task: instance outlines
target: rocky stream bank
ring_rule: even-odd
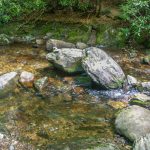
[[[31,149],[62,149],[67,150],[71,149],[96,150],[129,150],[133,148],[135,150],[149,150],[150,136],[150,69],[148,58],[143,52],[138,52],[132,57],[128,52],[123,49],[116,51],[108,48],[103,48],[99,45],[92,45],[82,42],[73,43],[49,38],[48,34],[40,38],[34,38],[26,45],[27,42],[25,38],[9,38],[7,37],[3,38],[3,43],[0,49],[0,100],[1,98],[0,112],[1,116],[0,121],[0,146],[3,149],[18,150]],[[17,42],[19,44],[13,44]]]

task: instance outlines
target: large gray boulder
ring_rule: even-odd
[[[125,75],[120,66],[109,56],[102,50],[98,48],[94,47],[90,47],[90,48],[85,49],[86,56],[83,60],[83,67],[84,69],[87,73],[93,80],[96,84],[103,88],[107,89],[111,89],[122,88],[125,79]]]
[[[59,70],[61,70],[68,73],[76,73],[83,72],[83,68],[82,67],[81,62],[83,55],[84,55],[83,50],[77,49],[64,48],[62,49],[58,49],[53,52],[49,53],[46,57],[49,62],[53,64],[55,68],[56,67]]]
[[[129,140],[134,141],[148,133],[150,133],[150,111],[142,107],[141,107],[134,105],[122,110],[117,117],[115,123],[116,128],[117,132],[129,139]]]
[[[150,150],[150,134],[145,134],[147,135],[143,136],[135,141],[133,150]]]
[[[5,96],[14,90],[17,84],[17,78],[18,80],[17,73],[15,72],[9,72],[11,73],[7,73],[5,74],[0,76],[0,98]]]
[[[49,51],[53,51],[54,48],[59,48],[57,49],[66,48],[75,48],[75,45],[71,43],[60,40],[51,39],[47,41],[46,44],[46,50]]]

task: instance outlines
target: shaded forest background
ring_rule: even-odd
[[[122,27],[122,31],[128,38],[129,39],[136,39],[139,43],[143,43],[148,47],[150,46],[149,42],[150,36],[150,1],[148,0],[104,0],[54,0],[32,0],[34,1],[26,0],[0,0],[0,25],[4,25],[12,21],[17,21],[21,19],[24,23],[31,20],[35,20],[35,22],[46,15],[47,14],[50,15],[56,13],[60,10],[69,14],[73,12],[75,14],[79,13],[86,17],[90,15],[100,18],[104,15],[106,15],[110,11],[108,6],[115,7],[119,12],[118,16],[117,17],[112,19],[119,21]],[[67,14],[66,17],[67,19]]]

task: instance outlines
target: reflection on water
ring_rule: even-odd
[[[97,103],[89,103],[91,97],[87,96],[83,97],[81,101],[77,99],[72,101],[69,100],[61,94],[57,96],[52,97],[49,99],[42,99],[33,95],[32,93],[26,92],[24,91],[6,99],[2,99],[0,102],[0,109],[1,121],[10,133],[14,136],[14,135],[21,139],[19,140],[24,140],[37,146],[45,148],[45,147],[50,146],[58,145],[64,147],[63,144],[71,144],[79,146],[77,141],[90,138],[94,138],[94,142],[98,138],[113,140],[114,134],[112,123],[114,112],[109,108],[101,102]]]

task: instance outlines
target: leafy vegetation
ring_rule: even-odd
[[[128,24],[127,28],[124,30],[126,33],[126,34],[130,33],[130,36],[133,38],[137,38],[143,40],[148,40],[150,37],[150,1],[148,0],[127,0],[127,2],[120,8],[122,8],[122,12],[121,16]]]
[[[35,10],[43,9],[45,6],[45,4],[43,0],[31,0],[33,1],[29,0],[0,0],[0,23],[7,23],[9,21],[22,14],[24,14],[32,12]]]
[[[42,9],[46,10],[47,9],[55,9],[60,7],[63,8],[71,8],[71,9],[84,11],[86,10],[96,8],[94,9],[98,12],[100,11],[100,7],[101,3],[102,0],[95,0],[94,2],[91,0],[54,0],[56,1],[50,0],[32,0],[34,1],[28,0],[0,0],[0,23],[6,23],[11,20],[23,14],[28,14],[34,11],[37,11]]]
[[[37,12],[37,15],[40,16],[38,12],[40,11],[44,12],[48,10],[65,9],[69,10],[78,11],[88,12],[94,12],[91,14],[95,14],[94,13],[98,16],[101,14],[102,15],[101,9],[102,3],[105,1],[101,0],[50,0],[4,0],[0,0],[0,24],[4,24],[9,22],[10,21],[15,20],[20,16],[26,16],[27,19],[29,15],[30,16],[36,19],[36,17],[33,13]],[[125,38],[128,37],[131,39],[135,39],[142,43],[143,41],[147,43],[149,43],[146,41],[149,41],[150,37],[150,1],[148,0],[112,0],[113,5],[123,4],[121,6],[121,18],[125,21],[124,26],[122,29],[122,34],[125,35]],[[111,1],[109,0],[108,0],[104,2],[106,3]],[[30,14],[32,13],[33,15]]]

